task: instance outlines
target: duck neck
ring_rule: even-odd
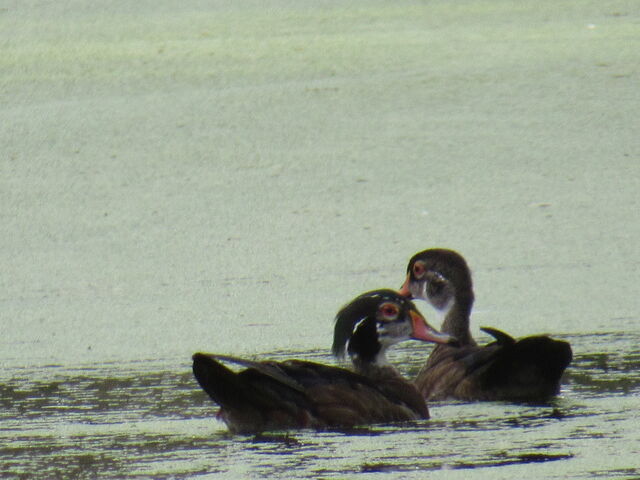
[[[380,351],[373,359],[369,358],[362,358],[356,355],[351,357],[352,363],[355,371],[364,376],[375,379],[378,378],[383,378],[391,376],[400,376],[399,372],[392,366],[388,362],[384,351]]]
[[[452,335],[459,341],[461,345],[476,345],[469,328],[471,310],[473,303],[473,296],[458,296],[448,310],[444,314],[444,319],[441,328],[442,332]]]
[[[374,380],[378,380],[401,377],[400,373],[392,366],[388,364],[380,364],[372,362],[363,362],[353,361],[354,368],[355,372]]]

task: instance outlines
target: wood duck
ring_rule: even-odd
[[[483,346],[478,346],[472,337],[469,328],[470,315],[474,299],[470,270],[464,258],[455,251],[444,249],[429,249],[414,255],[408,263],[406,280],[400,291],[402,295],[428,301],[444,318],[441,330],[457,338],[460,348],[443,345],[436,346],[415,380],[415,384],[428,401],[449,398],[474,400],[542,401],[558,393],[562,374],[572,359],[572,351],[569,343],[543,335],[531,336],[516,340],[504,332],[488,327],[480,329],[494,337],[495,341]]]
[[[221,408],[218,415],[233,433],[257,433],[268,430],[284,430],[298,428],[346,428],[365,424],[397,422],[429,418],[426,401],[413,384],[406,380],[392,367],[386,364],[385,351],[393,344],[410,339],[443,343],[453,341],[451,336],[442,334],[431,328],[412,302],[391,290],[377,290],[360,295],[337,313],[332,352],[337,356],[348,355],[352,360],[354,371],[303,360],[271,361],[254,361],[223,355],[200,353],[193,354],[193,372],[201,387]],[[222,362],[237,364],[247,368],[238,372],[230,370]]]

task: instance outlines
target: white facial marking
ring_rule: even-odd
[[[446,317],[453,306],[455,302],[455,299],[452,295],[447,302],[443,307],[439,309],[435,308],[433,309],[437,312],[439,319],[440,322],[443,322]]]
[[[354,335],[360,326],[367,318],[368,317],[363,317],[355,323],[353,328],[352,331],[352,335]]]
[[[414,300],[417,299],[423,300],[427,300],[428,296],[426,291],[427,283],[426,281],[420,280],[421,281],[411,283],[409,289]]]
[[[434,275],[441,281],[446,283],[447,282],[448,282],[447,278],[439,272],[433,272]]]
[[[354,335],[360,326],[366,319],[368,317],[363,317],[355,323],[353,328],[352,331],[352,336]],[[344,352],[348,352],[351,337],[347,338],[344,347]]]

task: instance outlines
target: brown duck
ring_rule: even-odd
[[[441,334],[430,327],[411,301],[390,290],[378,290],[363,294],[341,309],[337,315],[334,332],[333,353],[338,356],[349,355],[355,371],[302,360],[272,361],[254,361],[223,355],[196,353],[193,357],[193,372],[201,387],[221,408],[218,415],[227,425],[230,431],[238,433],[256,433],[264,431],[303,428],[328,429],[378,423],[397,422],[428,418],[428,410],[423,396],[392,367],[386,364],[385,353],[388,347],[398,342],[411,339],[441,343],[452,341],[450,336]],[[238,372],[229,369],[223,362],[237,364],[247,368]]]
[[[428,401],[449,398],[475,400],[541,401],[558,393],[562,374],[572,359],[572,351],[569,343],[543,335],[531,336],[516,340],[504,332],[491,328],[481,329],[494,337],[495,341],[483,346],[478,346],[472,337],[469,328],[469,320],[474,298],[470,271],[464,258],[454,251],[445,249],[429,249],[414,255],[408,263],[406,280],[399,293],[409,297],[427,300],[443,317],[442,332],[453,336],[460,342],[460,348],[443,345],[436,346],[415,380],[415,384]]]

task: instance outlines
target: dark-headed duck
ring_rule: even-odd
[[[397,422],[429,418],[428,411],[424,398],[412,383],[403,378],[394,368],[386,364],[385,351],[393,344],[410,339],[443,343],[452,341],[451,336],[441,334],[430,327],[411,301],[390,290],[378,290],[363,294],[341,309],[337,315],[334,332],[333,353],[338,356],[348,355],[353,363],[354,371],[302,360],[272,361],[254,361],[222,355],[196,353],[193,357],[193,372],[201,387],[221,407],[219,416],[233,433],[246,433],[299,428],[345,428],[367,424]],[[241,365],[246,369],[236,372],[226,367],[223,362]]]

